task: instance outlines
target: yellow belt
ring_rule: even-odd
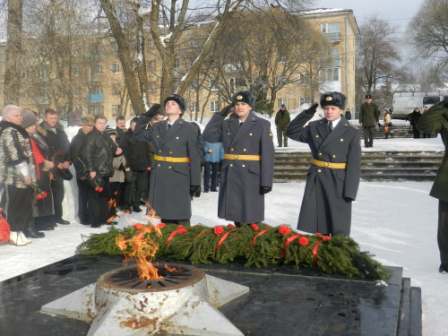
[[[259,155],[249,155],[231,154],[224,154],[224,159],[227,160],[249,161],[259,161],[261,160],[261,156]]]
[[[176,157],[164,156],[154,155],[154,160],[161,162],[178,163],[190,163],[191,161],[189,157]]]
[[[341,163],[329,162],[312,159],[311,162],[311,164],[315,165],[315,166],[323,168],[336,169],[345,169],[347,165],[343,162]]]

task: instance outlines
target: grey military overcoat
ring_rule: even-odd
[[[166,121],[162,121],[150,129],[149,134],[149,138],[155,149],[155,154],[165,157],[188,157],[192,161],[189,163],[179,163],[154,161],[151,173],[149,201],[151,205],[156,211],[159,216],[164,219],[177,220],[191,219],[191,205],[190,186],[199,186],[201,182],[201,156],[199,142],[199,133],[197,125],[178,119],[169,129]]]
[[[224,160],[222,167],[221,182],[219,193],[218,217],[242,223],[254,223],[264,220],[264,195],[260,193],[260,186],[272,187],[273,177],[273,160],[274,150],[269,122],[259,117],[252,111],[245,122],[240,125],[239,121],[234,114],[224,120],[224,116],[219,113],[215,113],[204,131],[204,139],[213,138],[223,142],[224,154],[261,155],[261,161]]]
[[[361,154],[359,131],[354,128],[342,117],[336,127],[330,133],[326,119],[314,121],[304,126],[312,117],[314,113],[306,111],[297,116],[288,127],[287,136],[294,140],[309,144],[313,158],[321,161],[332,162],[346,162],[346,169],[339,169],[321,168],[311,165],[308,172],[305,190],[298,222],[298,229],[310,233],[339,234],[350,235],[352,201],[356,196],[359,185]]]

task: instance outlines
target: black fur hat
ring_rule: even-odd
[[[150,119],[157,115],[158,114],[163,114],[162,110],[161,109],[161,105],[156,103],[157,104],[153,104],[144,114],[144,116]]]
[[[321,95],[320,104],[323,109],[326,106],[336,106],[340,108],[341,109],[345,109],[346,97],[342,93],[338,92],[329,92]]]
[[[164,106],[165,106],[167,102],[171,100],[176,102],[179,106],[182,112],[185,112],[186,108],[186,103],[183,97],[177,94],[174,94],[174,93],[169,96],[165,98],[164,102]]]
[[[235,94],[232,100],[233,105],[234,105],[239,102],[243,102],[253,107],[255,107],[255,100],[251,93],[248,91],[242,91]]]

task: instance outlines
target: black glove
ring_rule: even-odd
[[[190,186],[190,193],[191,197],[200,197],[201,191],[201,186],[199,185],[194,185]]]
[[[318,105],[318,103],[313,103],[308,109],[303,112],[306,113],[310,115],[314,115],[316,112]]]
[[[264,195],[265,194],[269,193],[272,189],[272,187],[270,186],[261,186],[260,189],[260,194]]]

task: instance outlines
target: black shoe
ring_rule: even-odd
[[[443,274],[448,274],[448,267],[445,266],[441,264],[439,267],[439,272]]]
[[[33,228],[31,227],[24,231],[25,236],[28,238],[41,238],[45,237],[45,234],[42,232],[37,231]]]
[[[70,222],[61,218],[59,219],[57,219],[56,222],[58,224],[65,225],[69,225],[70,223]]]
[[[204,193],[208,193],[210,191],[208,190],[204,190]]]
[[[100,224],[91,224],[91,227],[94,228],[98,228],[102,226],[104,224],[98,223]]]
[[[142,211],[139,206],[133,206],[132,208],[133,212],[137,212],[137,213]]]

